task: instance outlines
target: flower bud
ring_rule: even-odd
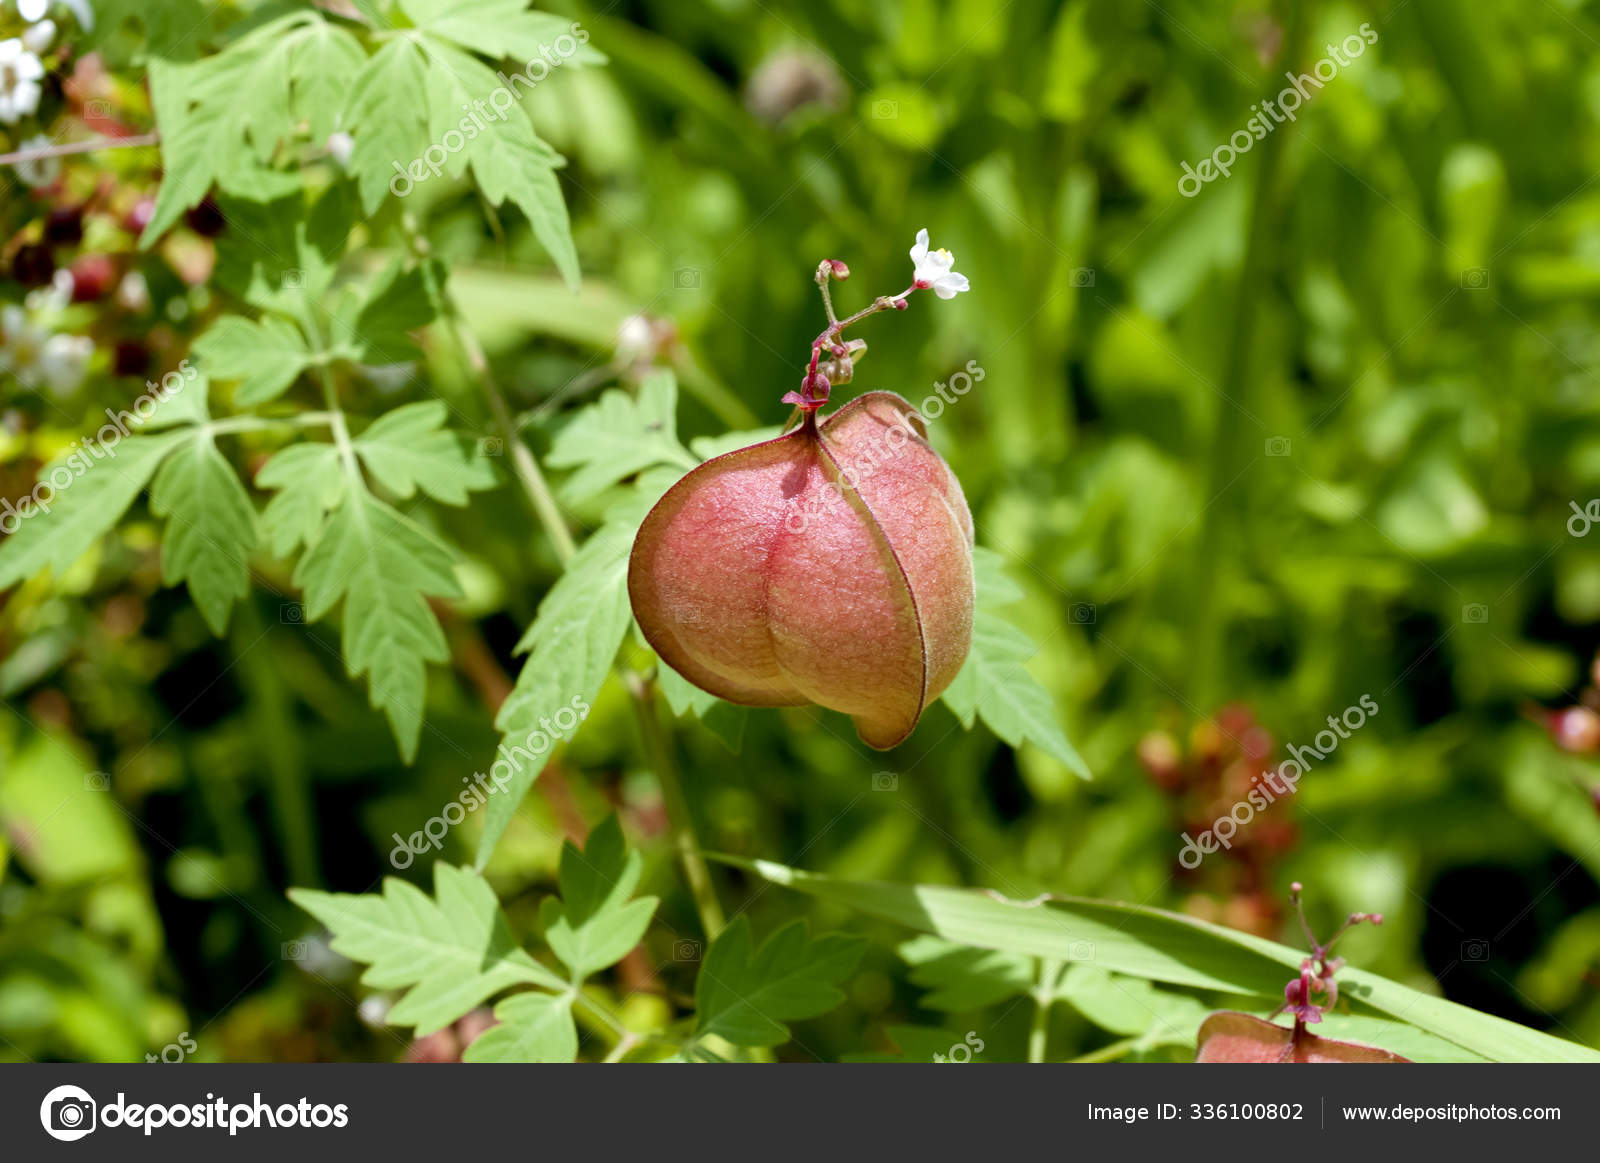
[[[819,705],[851,715],[863,741],[882,750],[898,744],[912,731],[922,711],[956,676],[970,648],[975,599],[972,520],[959,483],[928,442],[921,417],[909,403],[892,393],[871,391],[820,422],[810,413],[788,434],[714,459],[693,470],[668,491],[644,520],[632,551],[628,578],[631,604],[644,636],[664,661],[697,686],[731,702],[754,706]]]
[[[1558,745],[1569,752],[1580,753],[1593,753],[1600,750],[1600,714],[1586,707],[1574,706],[1556,713],[1551,718],[1552,733]]]

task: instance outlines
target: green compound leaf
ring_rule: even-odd
[[[466,505],[470,492],[492,488],[497,482],[490,462],[464,437],[444,426],[448,410],[443,402],[434,400],[404,405],[377,419],[353,444],[363,464],[384,487],[403,500],[420,490],[434,499],[453,506]]]
[[[437,317],[437,308],[429,286],[442,282],[442,268],[436,263],[404,270],[393,265],[370,287],[355,319],[353,341],[358,362],[378,365],[405,362],[419,357],[420,352],[410,333],[424,327]]]
[[[225,632],[233,604],[250,591],[248,559],[257,542],[257,521],[254,506],[232,467],[216,448],[209,431],[199,431],[177,446],[161,467],[151,488],[151,510],[167,520],[162,543],[163,582],[169,586],[185,580],[192,597],[211,629],[219,636]]]
[[[578,47],[570,62],[601,63],[605,58],[587,45],[588,34],[567,17],[529,10],[526,0],[402,0],[401,8],[421,30],[497,59],[508,55],[525,61],[560,59],[551,53],[567,46],[557,44],[563,38],[571,38]]]
[[[716,938],[704,957],[696,984],[697,1036],[716,1035],[741,1046],[777,1046],[792,1036],[787,1022],[821,1015],[845,999],[837,985],[854,969],[866,944],[861,938],[832,933],[810,940],[804,920],[785,925],[755,949],[748,919],[740,915]]]
[[[278,490],[261,514],[261,527],[272,553],[279,559],[285,559],[302,545],[310,543],[322,529],[327,512],[338,504],[344,496],[345,480],[337,449],[331,444],[308,442],[290,446],[276,453],[257,473],[255,482],[260,488]]]
[[[641,382],[637,397],[617,388],[603,393],[597,402],[579,412],[554,440],[547,462],[552,468],[576,469],[560,489],[564,498],[574,503],[586,500],[630,476],[656,465],[673,465],[685,471],[697,467],[700,461],[680,444],[676,435],[676,381],[670,370],[652,373]]]
[[[919,999],[919,1004],[930,1009],[955,1012],[979,1009],[1005,999],[1029,992],[1034,984],[1036,965],[1035,958],[1006,952],[965,947],[925,934],[902,944],[897,952],[913,967],[909,977],[913,983],[930,991]]]
[[[0,590],[49,570],[60,576],[114,526],[152,477],[163,458],[189,435],[181,430],[148,436],[126,437],[113,444],[95,445],[107,454],[102,458],[83,448],[70,451],[42,468],[37,479],[55,489],[55,497],[43,499],[50,507],[48,513],[29,501],[7,512],[0,508],[0,527],[16,527],[0,544]],[[53,482],[68,482],[58,489]]]
[[[642,856],[627,849],[618,820],[614,814],[593,830],[581,851],[569,841],[564,844],[559,871],[560,901],[548,897],[541,907],[541,920],[549,947],[571,971],[576,982],[619,961],[642,940],[659,901],[649,896],[630,901],[642,873]]]
[[[291,111],[295,120],[307,122],[313,142],[324,142],[338,127],[341,113],[354,78],[367,61],[367,55],[360,42],[347,31],[329,22],[317,22],[307,28],[304,34],[292,45],[288,77],[292,87]]]
[[[499,1024],[488,1029],[469,1045],[462,1056],[465,1062],[530,1063],[569,1063],[575,1060],[578,1048],[578,1036],[571,1010],[573,998],[570,994],[553,995],[536,992],[521,992],[505,999],[496,1006],[494,1012]]]
[[[460,597],[451,551],[360,485],[352,485],[294,571],[294,583],[304,589],[307,619],[318,620],[342,600],[344,604],[342,651],[350,677],[368,675],[371,703],[385,711],[406,762],[415,758],[422,724],[427,662],[444,662],[450,657],[442,630],[427,602],[427,597]]]
[[[430,143],[424,108],[417,98],[424,91],[426,72],[425,61],[411,38],[398,38],[388,41],[354,76],[347,98],[345,124],[353,139],[349,168],[357,180],[363,209],[370,216],[391,192],[391,184],[400,182],[406,167],[426,151]]]
[[[428,133],[442,175],[457,177],[471,164],[472,176],[489,202],[497,206],[510,199],[527,216],[536,238],[551,256],[570,289],[576,290],[581,277],[566,208],[555,173],[565,160],[536,134],[524,110],[510,107],[502,119],[489,120],[483,130],[462,110],[481,109],[507,88],[495,72],[477,58],[443,40],[424,37],[421,44],[428,61],[423,91],[429,108]],[[459,143],[453,153],[447,144],[452,138]]]
[[[997,736],[1015,748],[1030,742],[1065,764],[1081,778],[1091,779],[1091,772],[1060,726],[1051,695],[1027,670],[1025,664],[1038,650],[1033,641],[995,609],[1013,603],[1022,594],[1005,574],[1003,557],[980,546],[974,550],[978,597],[971,652],[961,671],[941,698],[968,730],[980,718]]]
[[[261,404],[281,396],[310,364],[312,356],[299,330],[286,320],[270,317],[255,322],[240,316],[223,316],[196,341],[195,350],[211,380],[238,380],[239,384],[234,396],[234,404],[243,407]]]
[[[419,1037],[446,1027],[494,994],[516,984],[533,984],[560,991],[566,985],[515,944],[491,887],[473,872],[440,862],[434,866],[434,896],[396,878],[385,879],[382,894],[336,894],[301,888],[289,889],[289,897],[333,933],[332,950],[369,966],[361,981],[374,989],[408,991],[387,1015],[390,1024],[415,1026]]]

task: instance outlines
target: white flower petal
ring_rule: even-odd
[[[48,157],[15,163],[15,169],[20,179],[27,185],[35,188],[51,184],[59,174],[62,165],[59,157]],[[54,143],[47,135],[37,134],[20,142],[19,150],[25,151],[48,147]]]
[[[918,231],[914,244],[909,253],[914,265],[920,266],[928,253],[929,241],[928,231],[924,228]]]
[[[94,27],[94,15],[89,0],[64,0],[65,4],[74,14],[81,29],[85,31],[92,31]]]
[[[17,6],[19,14],[24,21],[31,24],[42,20],[49,10],[51,0],[17,0]]]
[[[967,291],[970,285],[967,277],[958,273],[950,272],[934,282],[932,289],[939,298],[947,300],[953,298],[956,294]]]
[[[37,54],[44,54],[53,44],[57,29],[53,21],[46,19],[34,24],[24,31],[21,38],[26,48],[31,52]]]

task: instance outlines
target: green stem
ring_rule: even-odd
[[[213,434],[266,430],[278,428],[297,428],[327,426],[333,426],[335,413],[324,411],[314,411],[286,417],[274,418],[244,415],[209,422],[203,426]]]
[[[1051,959],[1043,959],[1040,964],[1039,983],[1033,994],[1036,1008],[1030,1028],[1028,1043],[1028,1062],[1033,1063],[1047,1062],[1047,1055],[1050,1012],[1055,999],[1055,991],[1063,967],[1061,962]]]
[[[1226,622],[1225,612],[1217,609],[1219,575],[1224,565],[1241,559],[1234,505],[1219,501],[1242,467],[1260,454],[1260,444],[1253,455],[1245,442],[1251,417],[1257,415],[1259,401],[1251,371],[1258,303],[1262,300],[1267,256],[1279,234],[1277,225],[1276,178],[1289,130],[1270,134],[1261,147],[1254,183],[1246,248],[1235,292],[1232,327],[1221,377],[1221,389],[1238,403],[1219,398],[1212,436],[1207,497],[1210,501],[1202,520],[1191,589],[1197,636],[1191,656],[1191,701],[1202,714],[1220,702],[1221,655]],[[1303,40],[1304,22],[1302,6],[1293,2],[1287,20],[1278,63],[1295,60]]]
[[[707,939],[713,941],[725,925],[725,916],[715,892],[709,869],[695,835],[689,806],[671,750],[671,745],[657,718],[653,682],[630,670],[623,676],[631,695],[646,752],[660,782],[675,845]]]
[[[694,1044],[693,1040],[683,1041],[654,1034],[646,1034],[632,1031],[603,1005],[580,991],[572,994],[575,1005],[581,1007],[608,1029],[617,1037],[617,1043],[604,1061],[620,1061],[622,1056],[639,1045],[650,1044],[667,1046],[684,1053]]]
[[[565,565],[576,552],[576,544],[544,475],[531,451],[520,437],[518,425],[494,376],[486,355],[476,335],[462,317],[453,300],[445,292],[442,296],[444,320],[482,386],[497,428],[509,453],[514,471],[533,512],[548,536],[560,562]],[[402,222],[412,253],[420,259],[431,253],[431,246],[414,218],[407,213]]]
[[[509,453],[515,474],[530,505],[549,538],[561,562],[565,564],[576,551],[576,544],[544,475],[531,451],[520,436],[517,424],[493,375],[484,352],[476,337],[451,305],[447,310],[447,318],[455,338],[482,385],[498,430]]]

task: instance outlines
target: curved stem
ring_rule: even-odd
[[[707,939],[714,940],[726,923],[707,865],[695,835],[689,805],[671,751],[670,742],[657,719],[653,683],[637,672],[629,671],[623,676],[631,695],[646,752],[660,782],[675,846]]]
[[[523,491],[563,565],[576,553],[576,544],[536,459],[520,435],[518,427],[475,334],[462,322],[452,303],[447,309],[447,319],[454,335],[483,387],[485,395]]]

